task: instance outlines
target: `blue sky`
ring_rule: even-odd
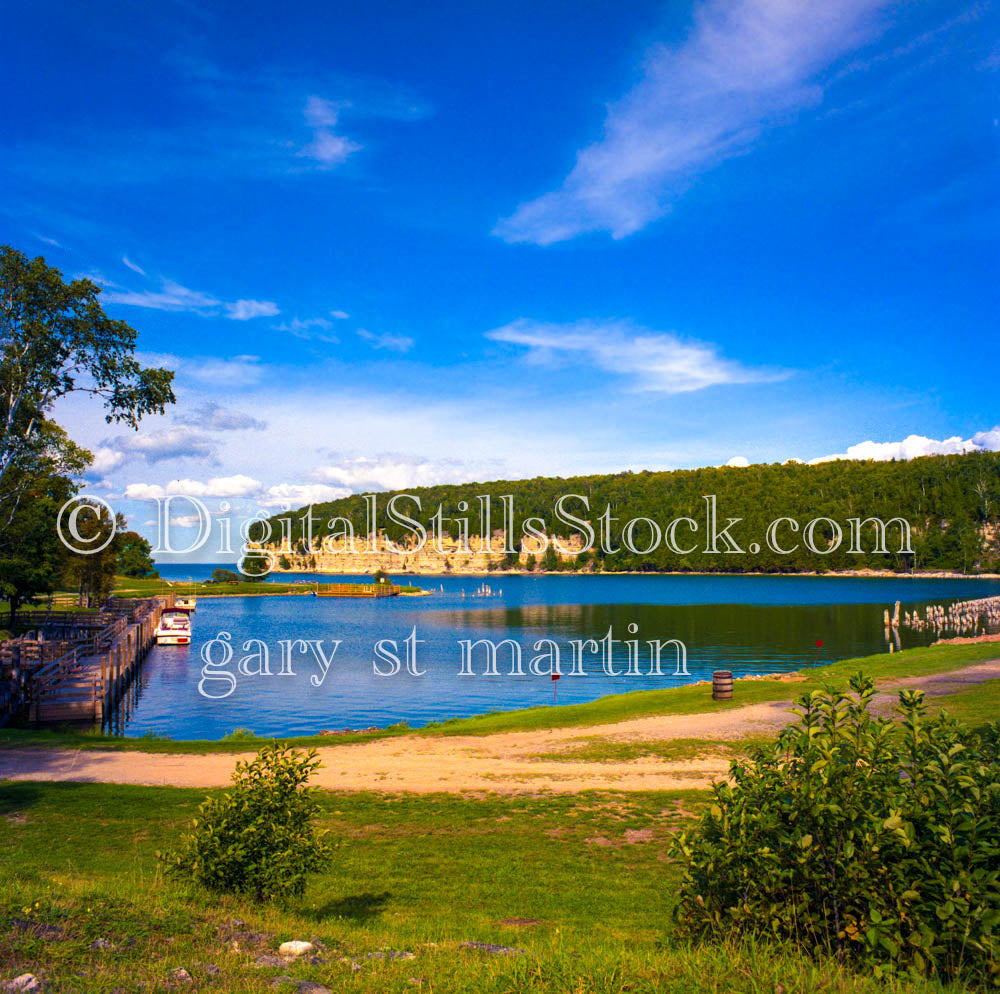
[[[246,499],[271,507],[353,490],[444,481],[813,458],[841,453],[884,456],[974,445],[1000,448],[997,370],[1000,31],[995,4],[830,0],[817,7],[789,0],[684,3],[406,4],[202,4],[14,3],[6,4],[0,54],[4,83],[0,159],[0,240],[105,284],[106,310],[137,327],[143,355],[177,368],[177,407],[133,433],[104,423],[94,404],[75,398],[57,416],[97,456],[90,487],[119,498],[139,525],[138,497],[164,491]]]

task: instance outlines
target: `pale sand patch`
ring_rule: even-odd
[[[595,726],[493,734],[489,736],[405,736],[318,749],[323,765],[313,781],[322,788],[345,791],[416,792],[574,793],[587,790],[618,791],[674,790],[703,788],[728,774],[729,758],[710,754],[690,759],[643,758],[621,762],[550,762],[532,757],[604,738],[611,741],[657,741],[694,738],[727,741],[776,732],[795,717],[788,712],[792,701],[779,701],[708,713],[654,716]],[[228,785],[235,762],[253,754],[181,755],[61,749],[0,749],[0,779],[99,782],[208,788]],[[878,710],[890,710],[896,701],[896,689],[918,686],[931,696],[950,693],[1000,676],[1000,659],[937,675],[886,682],[875,700]]]

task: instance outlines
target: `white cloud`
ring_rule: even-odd
[[[179,527],[186,528],[197,527],[201,522],[201,518],[197,515],[194,514],[190,515],[175,515],[170,517],[170,525]]]
[[[227,317],[233,320],[244,321],[259,317],[279,315],[280,311],[277,305],[271,301],[265,301],[241,299],[225,305],[227,312]]]
[[[305,104],[304,115],[307,124],[313,131],[312,141],[299,151],[298,156],[314,159],[324,170],[344,162],[354,152],[360,149],[360,145],[341,135],[336,134],[333,130],[337,123],[339,110],[336,104],[317,96],[310,96]]]
[[[54,238],[38,234],[35,234],[35,238],[39,241],[50,246],[62,248],[62,244]]]
[[[388,350],[404,353],[410,350],[415,343],[413,339],[407,336],[388,334],[377,334],[364,329],[358,329],[357,333],[359,337],[370,344],[376,350]]]
[[[741,468],[749,467],[750,463],[746,456],[734,456],[728,460],[725,464],[726,467]]]
[[[347,496],[353,491],[347,487],[336,487],[325,484],[281,484],[268,488],[266,496],[258,501],[264,507],[296,508],[311,504],[326,502]]]
[[[837,460],[873,460],[877,461],[906,460],[931,455],[959,454],[977,451],[1000,451],[1000,427],[996,427],[990,431],[976,433],[969,439],[963,439],[959,436],[938,440],[913,434],[899,442],[887,442],[879,443],[869,440],[848,447],[844,453],[815,458],[809,461],[810,465]]]
[[[134,272],[145,277],[146,272],[138,265],[132,261],[125,255],[122,256],[122,261],[125,266]]]
[[[122,465],[126,459],[125,454],[111,446],[105,445],[100,445],[92,449],[93,460],[85,475],[89,478],[100,479]]]
[[[330,312],[331,316],[338,320],[342,320],[350,318],[350,314],[342,310],[331,310]]]
[[[624,238],[666,213],[671,202],[697,174],[727,158],[746,151],[763,130],[823,100],[822,70],[872,36],[872,15],[886,5],[886,0],[829,0],[819,5],[795,0],[704,0],[695,12],[694,23],[686,41],[674,47],[657,45],[647,52],[640,81],[623,98],[609,107],[601,139],[578,152],[576,163],[560,189],[520,205],[513,215],[499,222],[494,232],[508,241],[549,244],[594,231],[607,231],[615,238]]]
[[[202,431],[196,428],[184,425],[177,426],[151,432],[119,437],[105,443],[108,449],[123,455],[133,455],[144,457],[150,463],[177,458],[214,458],[216,454],[216,443]]]
[[[465,481],[471,478],[467,471],[453,461],[441,461],[397,455],[384,455],[376,457],[356,457],[345,459],[337,465],[331,465],[320,468],[316,473],[317,478],[339,484],[351,492],[395,490],[416,486],[427,486],[448,482],[456,483]]]
[[[217,477],[202,481],[187,478],[171,481],[165,487],[157,484],[136,483],[127,485],[125,492],[126,498],[139,500],[160,498],[171,495],[205,498],[219,498],[250,497],[260,493],[262,485],[260,481],[245,475],[237,474],[229,477]]]
[[[785,371],[747,368],[718,354],[717,347],[711,344],[684,340],[673,334],[652,331],[621,320],[595,321],[585,320],[563,324],[538,322],[530,319],[521,319],[486,334],[492,340],[525,346],[529,349],[529,358],[541,362],[551,362],[561,358],[574,359],[606,371],[633,377],[637,390],[670,393],[690,392],[715,385],[774,381],[791,375]]]

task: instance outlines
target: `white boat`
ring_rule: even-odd
[[[188,596],[184,597],[178,596],[175,600],[175,607],[180,610],[185,610],[189,612],[194,612],[196,609],[196,598],[193,596]]]
[[[189,645],[191,640],[191,621],[188,611],[184,610],[168,609],[162,613],[159,624],[155,632],[156,643],[160,645]]]

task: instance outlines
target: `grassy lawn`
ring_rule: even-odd
[[[694,685],[612,695],[587,703],[501,712],[431,724],[413,731],[402,723],[376,732],[333,736],[313,736],[285,740],[302,747],[340,745],[405,734],[430,735],[489,735],[497,732],[592,726],[654,715],[705,713],[736,708],[749,704],[797,698],[803,693],[830,683],[845,685],[851,675],[861,669],[882,681],[948,671],[1000,656],[1000,647],[996,643],[920,648],[899,653],[870,656],[802,669],[805,682],[752,679],[737,681],[733,701],[713,702],[708,685]],[[0,748],[35,746],[57,746],[175,753],[244,752],[259,748],[269,740],[240,732],[219,740],[178,741],[156,737],[127,738],[68,731],[0,728]],[[970,702],[959,707],[979,706],[985,720],[990,720],[987,698],[979,688],[966,692]]]
[[[314,878],[304,898],[283,909],[211,894],[162,874],[153,852],[170,846],[203,797],[202,791],[82,784],[0,783],[0,915],[0,979],[28,971],[49,979],[51,991],[170,991],[169,971],[183,967],[194,979],[194,989],[234,991],[296,990],[293,985],[272,987],[277,976],[311,980],[337,991],[378,992],[428,991],[559,992],[886,991],[886,986],[826,963],[812,963],[783,950],[763,947],[699,948],[670,938],[669,920],[677,873],[663,855],[668,836],[706,800],[692,792],[538,797],[323,795],[323,821],[338,844],[331,869]],[[255,960],[289,939],[321,940],[320,962],[257,967]],[[494,953],[461,945],[467,942],[489,943],[521,952]],[[906,983],[892,989],[919,992],[940,989],[923,983]],[[412,953],[414,958],[389,958],[389,952]]]

